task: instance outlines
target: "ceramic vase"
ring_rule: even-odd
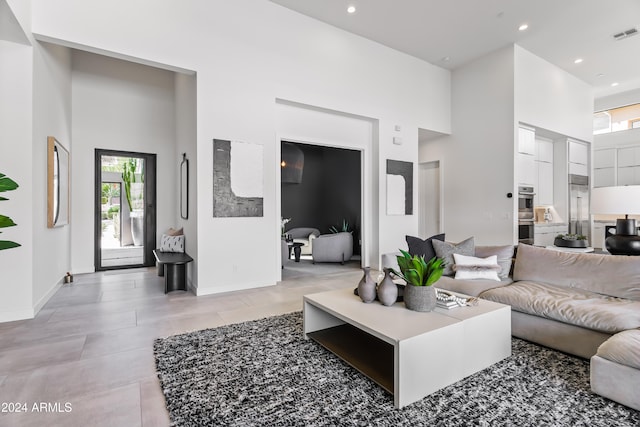
[[[370,276],[370,267],[363,267],[364,274],[358,285],[358,294],[364,303],[370,303],[374,301],[376,297],[376,283]]]
[[[406,284],[404,291],[404,300],[406,308],[414,311],[423,312],[430,312],[436,307],[436,291],[434,286],[417,286]]]
[[[391,268],[384,268],[383,270],[385,274],[384,278],[378,286],[377,291],[378,300],[385,306],[390,306],[394,304],[397,300],[398,294],[398,287],[393,281],[391,277]]]

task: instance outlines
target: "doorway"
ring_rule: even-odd
[[[281,140],[280,183],[280,202],[282,221],[281,239],[289,240],[288,249],[283,246],[282,259],[283,263],[282,274],[283,280],[306,275],[334,273],[360,267],[362,256],[362,203],[363,185],[362,180],[363,150],[288,140]],[[294,244],[300,244],[298,257],[294,256]],[[336,235],[329,239],[324,238],[317,240],[316,235]],[[314,252],[314,242],[319,242],[317,248],[323,248]],[[327,241],[333,242],[327,247]]]
[[[156,264],[152,252],[156,244],[156,155],[152,154],[96,149],[95,154],[95,224],[94,255],[96,271],[151,266]]]
[[[425,238],[431,236],[441,233],[442,228],[441,215],[441,186],[440,161],[430,161],[432,162],[420,163],[419,168],[419,210],[420,214],[419,219],[419,235]]]

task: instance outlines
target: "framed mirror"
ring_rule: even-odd
[[[47,224],[48,228],[63,226],[69,224],[69,217],[70,161],[69,151],[57,141],[55,137],[49,136],[47,139],[47,184],[48,188],[47,193]]]
[[[180,166],[180,210],[181,218],[187,220],[189,213],[189,162],[186,157],[186,153],[183,153],[183,159]]]

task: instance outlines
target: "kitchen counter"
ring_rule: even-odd
[[[535,222],[534,225],[536,227],[549,227],[564,226],[568,227],[568,225],[567,223],[559,222]]]

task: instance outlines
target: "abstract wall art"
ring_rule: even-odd
[[[259,144],[225,140],[213,139],[213,217],[263,217],[263,146]]]
[[[413,215],[413,162],[398,161],[387,159],[386,175],[387,187],[386,197],[387,205],[387,215]]]

